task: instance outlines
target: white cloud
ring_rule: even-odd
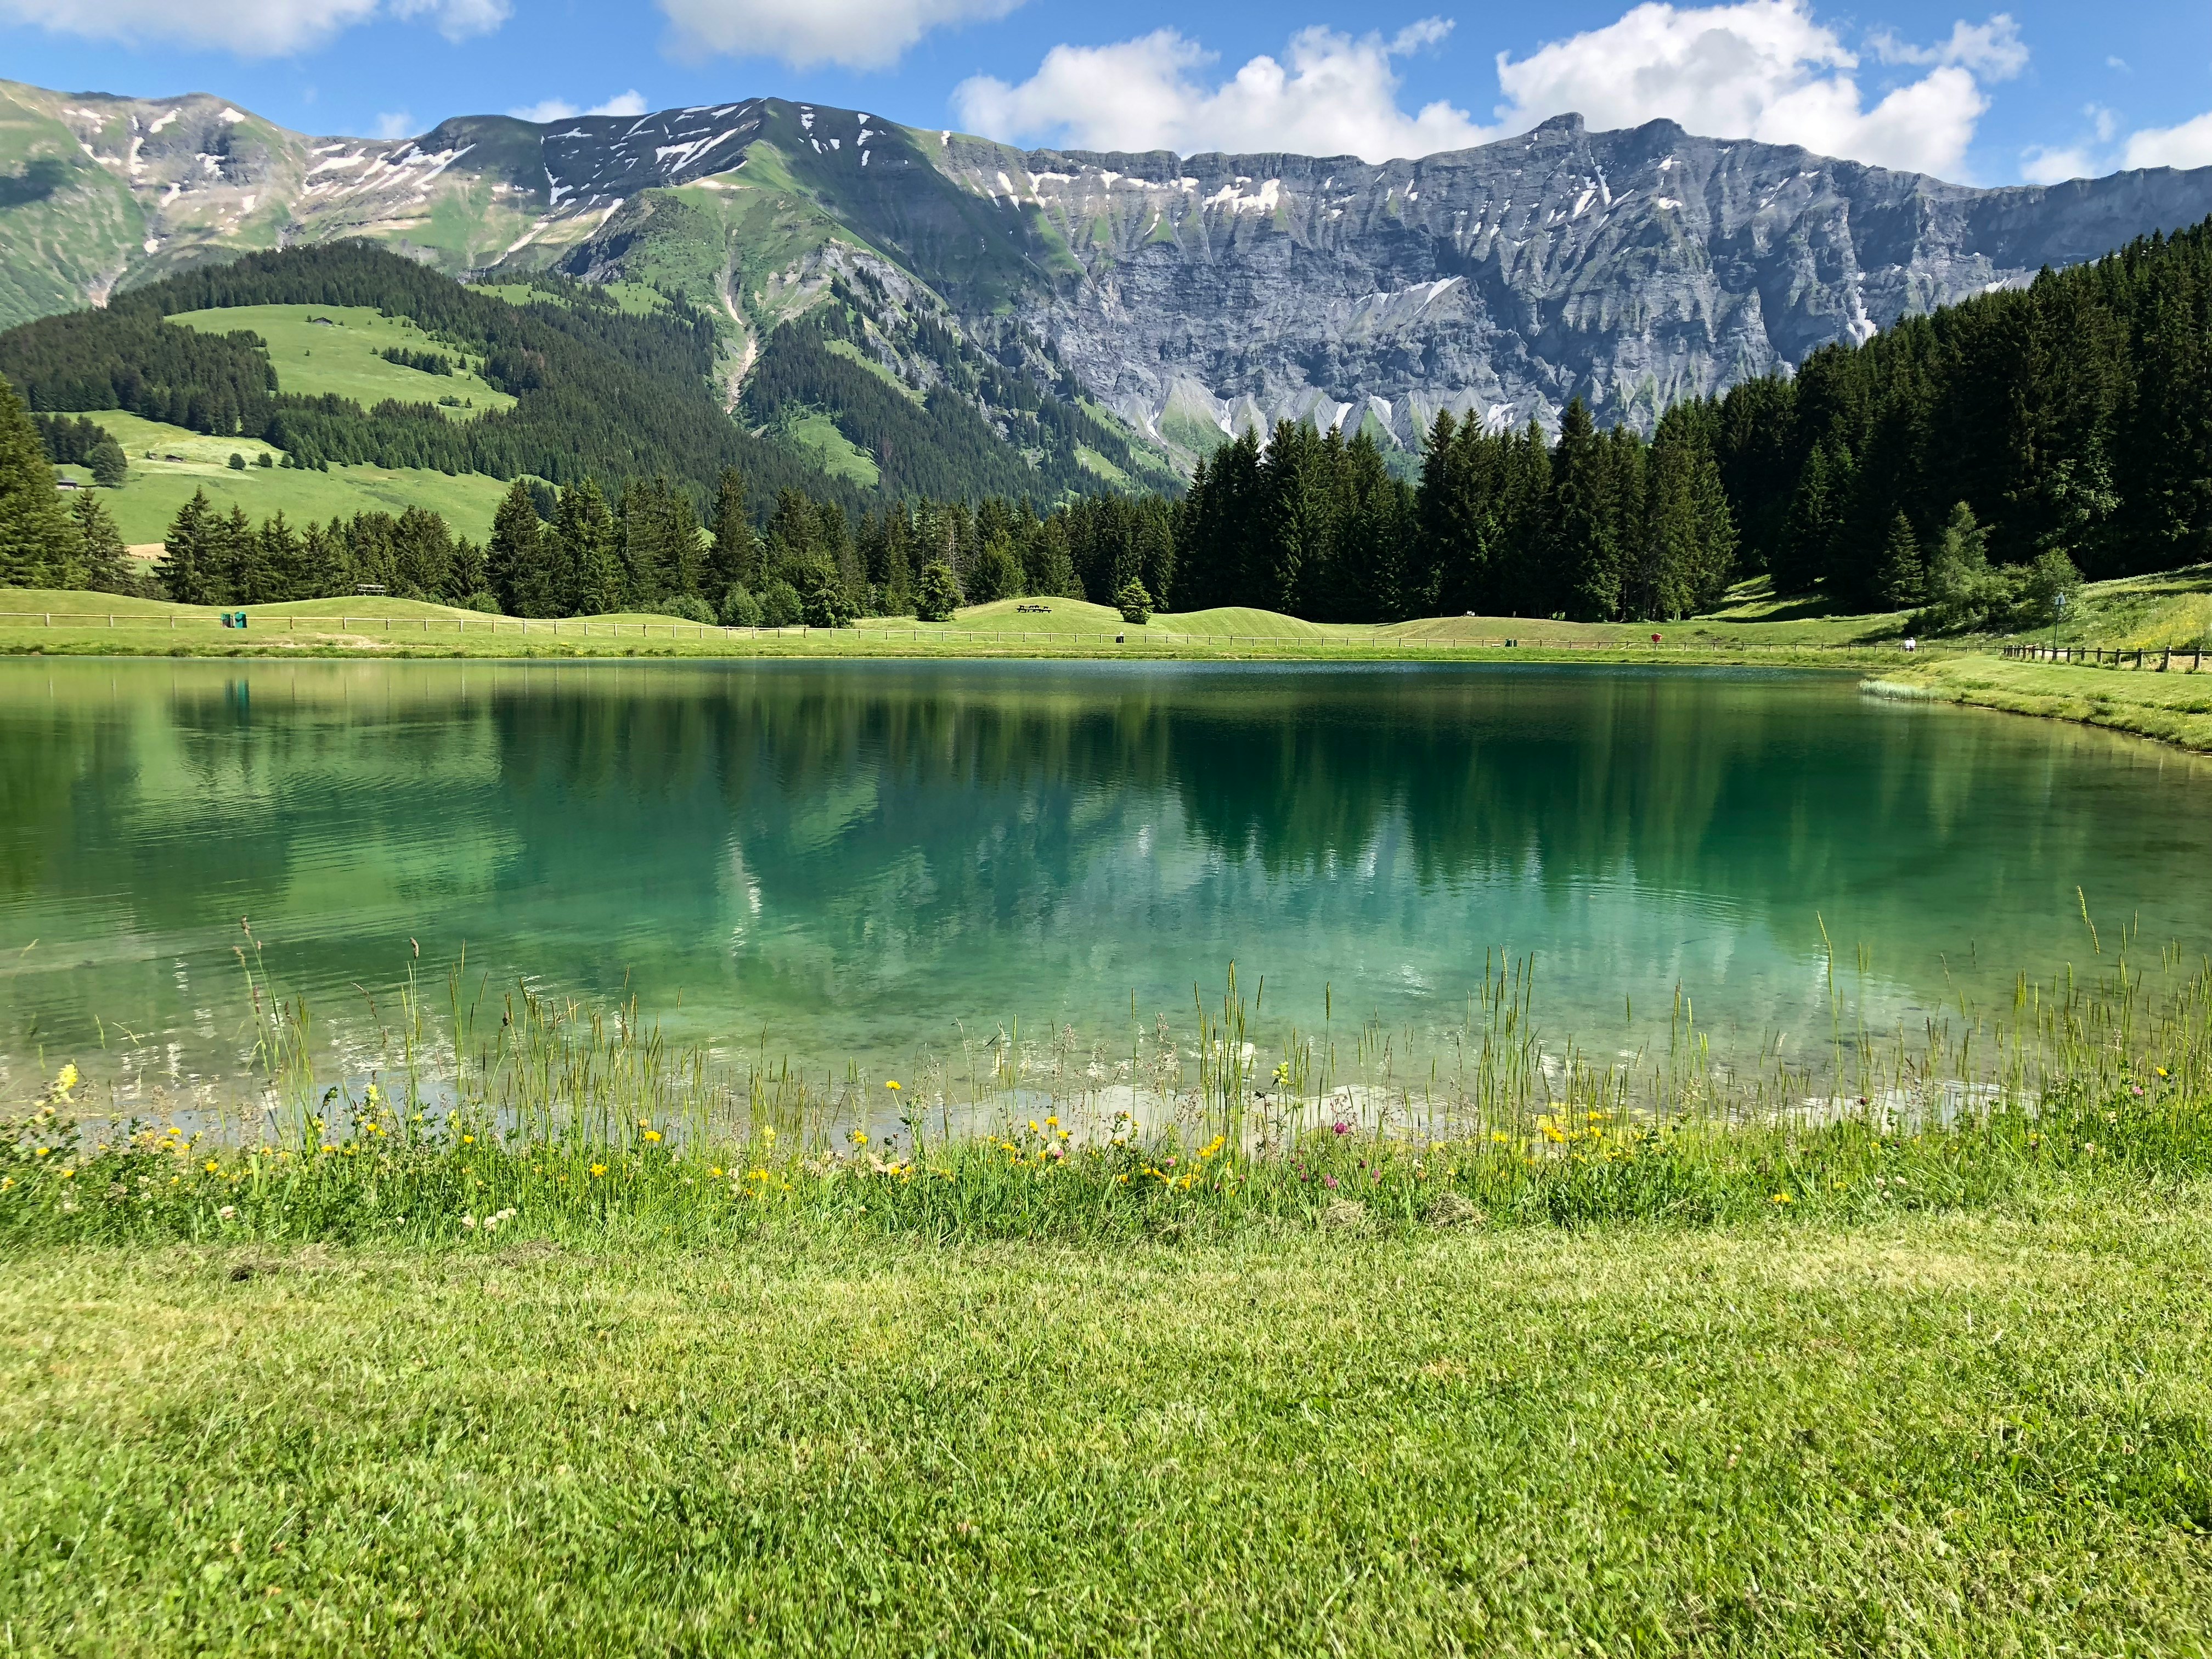
[[[1171,28],[1105,47],[1055,46],[1029,80],[1014,86],[987,76],[972,78],[956,88],[954,102],[963,125],[1004,138],[1045,139],[1084,149],[1255,151],[1279,150],[1322,155],[1349,154],[1378,161],[1473,145],[1492,137],[1461,110],[1439,100],[1409,116],[1396,101],[1400,81],[1391,61],[1443,40],[1451,25],[1431,17],[1386,40],[1377,33],[1357,39],[1319,26],[1302,30],[1290,41],[1287,65],[1269,56],[1256,57],[1218,84],[1200,74],[1216,57]]]
[[[428,16],[447,40],[457,42],[495,31],[511,14],[510,0],[391,0],[392,15],[404,19]]]
[[[31,25],[54,33],[135,46],[161,44],[228,52],[245,58],[279,58],[317,49],[338,33],[379,15],[379,0],[228,0],[223,4],[177,3],[175,0],[0,0],[0,22]],[[392,0],[386,14],[401,19],[427,18],[450,39],[458,40],[495,27],[509,13],[508,0]]]
[[[404,110],[380,113],[374,118],[373,136],[382,140],[392,141],[410,137],[416,131],[410,112]]]
[[[2019,74],[2028,55],[2008,15],[1955,24],[1946,40],[1922,46],[1883,33],[1870,44],[1878,58],[1927,70],[1868,106],[1856,77],[1860,58],[1811,12],[1811,0],[1746,0],[1697,8],[1648,0],[1607,26],[1552,43],[1518,60],[1501,52],[1496,64],[1504,99],[1488,127],[1445,101],[1405,112],[1393,59],[1440,40],[1450,25],[1432,18],[1390,40],[1309,27],[1292,39],[1286,64],[1256,57],[1225,81],[1202,74],[1215,58],[1173,28],[1107,46],[1055,46],[1029,80],[1016,85],[980,76],[957,88],[953,103],[963,125],[1002,138],[1048,139],[1084,148],[1352,152],[1374,161],[1473,145],[1577,111],[1595,129],[1630,127],[1663,117],[1709,137],[1755,138],[1882,165],[1957,176],[1988,100],[1984,83]]]
[[[1930,46],[1917,46],[1905,42],[1889,31],[1880,31],[1869,42],[1877,57],[1885,63],[1929,66],[1957,65],[1992,80],[2009,79],[2024,70],[2030,55],[2011,16],[1998,13],[1980,26],[1956,21],[1950,40]]]
[[[1002,17],[1022,3],[1022,0],[657,0],[673,28],[674,46],[686,54],[774,57],[798,69],[831,64],[854,70],[888,69],[925,35],[939,28]]]
[[[643,95],[633,88],[593,106],[584,108],[556,97],[536,104],[511,109],[508,114],[529,122],[544,124],[568,119],[579,115],[605,116],[635,116],[646,113],[649,106]]]
[[[2212,166],[2212,111],[2171,128],[2139,131],[2130,136],[2125,147],[2124,165],[2129,168],[2168,167],[2185,169]]]
[[[2032,146],[2021,154],[2021,175],[2029,184],[2051,185],[2075,179],[2094,177],[2101,171],[2090,150],[2081,146],[2053,147]]]
[[[1596,128],[1624,127],[1665,117],[1703,135],[1799,144],[1817,152],[1911,170],[1956,174],[1987,101],[1978,76],[1998,78],[2017,72],[2027,58],[2009,18],[2000,15],[1980,26],[1958,25],[1946,43],[1921,49],[1884,36],[1875,44],[1877,55],[1930,67],[1928,74],[1865,107],[1854,75],[1860,61],[1833,30],[1814,20],[1806,0],[1743,0],[1739,3],[1692,9],[1655,3],[1638,5],[1613,24],[1547,46],[1521,61],[1500,53],[1498,74],[1509,101],[1498,112],[1510,129],[1573,109]]]

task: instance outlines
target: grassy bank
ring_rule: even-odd
[[[1832,1052],[1802,1071],[1711,1066],[1684,1010],[1668,1054],[1599,1062],[1533,1036],[1525,974],[1499,970],[1430,1064],[1376,1031],[1263,1032],[1232,985],[1190,1032],[1137,1034],[1126,1055],[996,1040],[910,1076],[806,1082],[757,1061],[726,1074],[665,1048],[635,1012],[471,995],[456,973],[443,1016],[412,981],[391,1003],[377,1082],[315,1074],[304,1010],[258,998],[267,1092],[201,1134],[157,1116],[129,1123],[70,1066],[0,1132],[0,1446],[20,1473],[0,1492],[0,1622],[24,1651],[1130,1653],[2204,1653],[2212,1634],[2212,974],[2093,937],[2101,977],[2021,988],[2012,1006],[1887,1041],[1854,1031],[1840,1004]]]
[[[1992,654],[1962,654],[1923,663],[1905,671],[1887,668],[1875,690],[1900,690],[1907,695],[2107,727],[2199,751],[2212,752],[2212,673],[2146,670],[2008,659]]]
[[[587,1245],[54,1249],[15,1258],[0,1291],[0,1441],[16,1474],[0,1498],[0,1618],[21,1652],[1565,1653],[2202,1654],[2212,1638],[2207,1191],[2086,1182],[2054,1187],[2029,1208],[1895,1215],[1862,1225],[1288,1234],[1115,1250],[775,1234],[696,1249],[619,1235]]]
[[[1805,629],[1768,621],[1687,623],[1663,629],[1655,647],[1650,627],[1464,617],[1385,625],[1316,624],[1264,611],[1235,609],[1156,617],[1146,626],[1127,624],[1109,608],[1059,599],[1045,615],[1020,611],[1015,600],[965,609],[949,624],[872,617],[848,629],[726,629],[641,613],[526,623],[416,601],[354,598],[250,607],[245,632],[222,626],[222,610],[91,594],[0,589],[0,654],[527,658],[915,657],[1264,660],[1618,660],[1854,666],[1899,660],[1894,644],[1853,643],[1828,628]]]

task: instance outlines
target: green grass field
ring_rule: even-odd
[[[16,1474],[0,1497],[0,1609],[21,1652],[1127,1654],[2203,1654],[2212,1643],[2210,1195],[2201,1184],[2170,1191],[2053,1193],[2030,1212],[1906,1214],[1869,1227],[1298,1235],[1106,1249],[775,1236],[678,1248],[618,1231],[591,1242],[345,1249],[284,1243],[17,1252],[0,1287],[0,1444]]]
[[[327,1097],[276,1025],[277,1127],[251,1109],[246,1142],[71,1121],[99,1101],[72,1069],[0,1127],[0,1627],[22,1652],[533,1653],[2203,1655],[2212,1636],[2212,978],[2161,960],[2040,989],[1997,1072],[1999,1093],[1969,1117],[1741,1115],[1717,1074],[1623,1090],[1603,1067],[1539,1088],[1516,1009],[1487,1008],[1480,1074],[1453,1078],[1431,1129],[1331,1125],[1335,1078],[1239,1061],[1243,1004],[1201,1036],[1194,1107],[1152,1050],[1141,1128],[1087,1082],[964,1081],[1012,1112],[995,1133],[913,1141],[928,1107],[870,1135],[844,1101],[757,1067],[732,1086],[640,1035],[523,993],[481,1034],[467,998],[410,1032],[416,1065]],[[1981,1075],[1956,1042],[1914,1076]],[[416,1086],[453,1089],[453,1116],[413,1107]]]
[[[474,406],[447,410],[453,418],[467,418],[488,410],[513,408],[516,399],[484,382],[460,349],[441,345],[410,319],[384,317],[374,307],[270,305],[222,308],[171,315],[170,323],[216,335],[249,329],[264,337],[283,392],[312,395],[335,394],[370,407],[387,398],[409,403],[436,403],[448,396]],[[455,363],[453,376],[434,375],[392,363],[378,354],[392,347],[443,354]]]
[[[130,460],[129,479],[121,489],[100,493],[127,544],[143,544],[161,541],[176,513],[196,490],[204,490],[220,512],[240,505],[257,524],[281,509],[295,526],[372,510],[398,514],[416,504],[441,513],[458,534],[483,540],[507,485],[483,475],[334,465],[327,471],[283,468],[280,453],[257,439],[213,437],[108,409],[86,414],[115,437]],[[88,468],[65,465],[56,470],[61,476],[89,483]],[[243,472],[228,467],[233,453],[243,454],[249,464]],[[264,452],[273,457],[268,469],[256,464]]]

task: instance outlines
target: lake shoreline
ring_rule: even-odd
[[[1867,687],[1875,695],[1898,695],[1892,685],[1922,699],[2118,731],[2189,752],[2212,754],[2212,674],[2008,659],[1984,653],[1951,656],[1893,671]]]

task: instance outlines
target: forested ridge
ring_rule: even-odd
[[[1226,444],[1197,468],[1183,494],[1036,501],[1028,470],[978,501],[917,472],[887,506],[804,488],[734,464],[716,471],[703,513],[692,477],[657,469],[571,476],[558,491],[520,479],[482,555],[447,538],[447,562],[378,550],[427,536],[427,528],[298,532],[319,554],[238,554],[252,526],[219,526],[197,578],[170,571],[170,588],[240,603],[366,582],[536,616],[654,607],[737,620],[837,622],[869,612],[941,614],[953,603],[1040,592],[1182,610],[1246,604],[1319,620],[1380,621],[1441,613],[1664,619],[1710,609],[1738,576],[1766,571],[1780,592],[1817,592],[1841,609],[1905,611],[1919,628],[1954,630],[2039,622],[2072,583],[2212,558],[2212,224],[1899,325],[1866,344],[1815,352],[1793,378],[1767,378],[1668,410],[1648,441],[1624,426],[1601,433],[1579,400],[1568,405],[1556,437],[1438,416],[1426,439],[1418,482],[1395,477],[1373,439],[1290,423]],[[832,307],[793,338],[914,419],[937,416],[829,346],[852,316]],[[49,441],[82,447],[98,441],[79,423],[54,424]],[[501,376],[512,390],[528,373],[509,361]],[[800,395],[772,379],[762,398]]]
[[[777,447],[756,439],[728,417],[708,382],[717,340],[712,319],[678,300],[648,317],[627,313],[592,286],[547,277],[536,284],[561,300],[516,307],[368,244],[351,242],[249,256],[232,264],[197,269],[118,295],[110,307],[44,319],[0,335],[0,371],[35,411],[121,410],[205,433],[261,436],[301,467],[356,463],[568,482],[665,474],[703,502],[723,470],[735,465],[770,489],[796,484],[855,508],[863,497]],[[514,409],[452,421],[434,404],[380,403],[371,410],[339,397],[281,394],[259,339],[246,331],[219,336],[165,324],[170,314],[263,304],[362,306],[411,318],[437,343],[481,362],[485,380],[519,399]]]

